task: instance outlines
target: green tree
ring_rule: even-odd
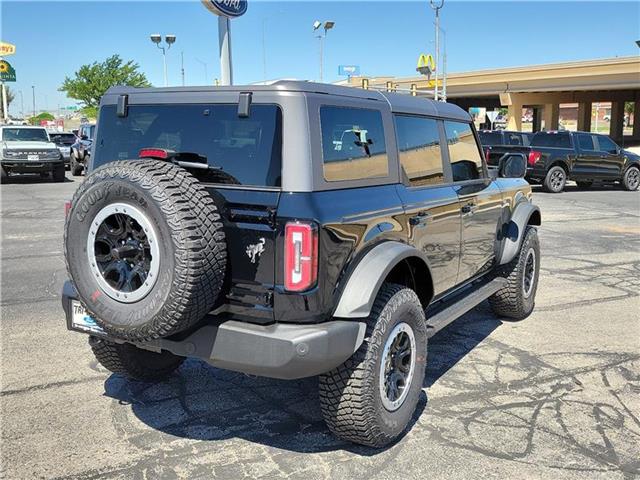
[[[81,101],[84,105],[83,112],[88,116],[95,116],[101,97],[110,87],[118,85],[137,87],[146,87],[151,86],[144,73],[139,72],[139,65],[131,60],[125,63],[119,55],[114,55],[100,63],[96,62],[81,66],[72,78],[66,77],[59,90],[65,92],[68,97]]]
[[[50,121],[55,119],[55,118],[51,113],[47,112],[42,112],[36,116],[30,117],[29,120],[29,124],[34,125],[40,125],[40,122],[44,120],[45,121]]]
[[[5,85],[5,90],[7,98],[6,100],[7,106],[8,110],[10,105],[13,100],[14,100],[15,96],[15,95],[9,86]],[[0,97],[0,118],[4,118],[3,105],[3,104]]]

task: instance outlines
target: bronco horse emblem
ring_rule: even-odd
[[[246,249],[246,253],[249,257],[251,259],[251,263],[256,263],[256,259],[264,252],[264,246],[266,242],[265,238],[260,238],[258,244],[249,245]]]

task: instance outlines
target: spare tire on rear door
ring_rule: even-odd
[[[89,175],[75,193],[65,226],[64,246],[67,268],[82,303],[100,326],[114,338],[140,342],[168,336],[193,326],[211,310],[221,292],[226,266],[226,243],[218,210],[212,198],[192,174],[173,164],[155,160],[114,161],[97,169]]]

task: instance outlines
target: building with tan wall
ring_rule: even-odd
[[[492,109],[506,107],[509,114],[508,129],[522,130],[522,108],[532,108],[534,112],[534,132],[542,129],[555,130],[559,128],[560,104],[577,104],[577,130],[591,130],[592,106],[593,102],[610,102],[610,136],[618,142],[640,143],[640,122],[634,122],[630,135],[623,135],[625,119],[625,102],[633,102],[636,113],[640,108],[640,56],[593,60],[497,69],[447,74],[446,89],[447,101],[457,104],[464,108],[481,107]],[[428,95],[433,91],[433,79],[429,82],[424,75],[404,78],[389,77],[365,78],[371,88],[398,89]],[[363,77],[352,77],[349,82],[354,86],[362,86]]]

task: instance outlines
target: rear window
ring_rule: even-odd
[[[399,155],[402,168],[411,186],[424,186],[444,183],[444,178],[438,122],[434,119],[400,115],[395,115]]]
[[[50,134],[51,141],[52,141],[57,144],[62,145],[72,145],[75,141],[75,135],[71,134],[62,134],[52,133],[54,134]]]
[[[320,110],[322,137],[323,167],[325,180],[331,181],[358,180],[379,177],[386,177],[388,173],[388,158],[386,152],[383,123],[380,111],[367,109],[323,106]]]
[[[117,117],[115,105],[103,106],[100,113],[98,133],[94,153],[94,167],[116,160],[137,159],[140,149],[152,147],[171,150],[185,156],[185,160],[206,163],[213,168],[206,174],[194,170],[192,173],[207,182],[253,186],[279,187],[281,183],[281,142],[282,117],[280,109],[275,105],[252,104],[249,118],[239,118],[237,105],[207,104],[189,105],[167,105],[129,106],[127,118]]]
[[[541,133],[536,133],[531,141],[531,146],[533,147],[537,146],[541,147],[564,148],[572,148],[572,144],[571,139],[569,134],[563,134],[549,133],[539,132]]]
[[[586,151],[594,151],[595,149],[593,138],[591,135],[587,134],[578,134],[577,137],[579,146],[581,150]]]
[[[492,132],[480,131],[479,134],[480,141],[483,146],[487,146],[502,145],[503,141],[502,132]]]

